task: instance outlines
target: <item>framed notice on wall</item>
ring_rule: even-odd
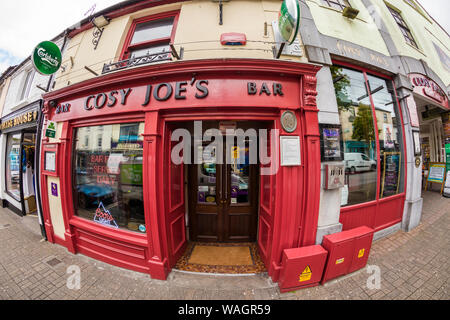
[[[343,161],[343,144],[341,132],[341,126],[339,125],[320,124],[319,128],[320,132],[321,152],[321,161]]]
[[[281,162],[281,166],[297,166],[301,165],[300,150],[300,140],[299,136],[280,136]]]
[[[425,191],[427,190],[429,182],[430,183],[434,183],[441,184],[441,188],[440,193],[442,194],[445,182],[446,164],[444,163],[439,163],[431,162],[429,165],[428,175],[425,187]]]
[[[413,136],[414,150],[414,155],[419,156],[417,155],[421,155],[421,154],[420,135],[418,131],[414,131],[412,132]]]
[[[51,172],[55,172],[56,170],[56,152],[52,151],[46,151],[45,154],[45,167],[44,165],[45,170]]]

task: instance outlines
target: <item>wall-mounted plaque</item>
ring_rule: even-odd
[[[301,165],[300,150],[300,140],[299,136],[280,136],[281,162],[281,166],[297,166]]]
[[[294,112],[290,111],[285,111],[282,115],[280,120],[283,128],[286,132],[291,133],[295,131],[297,127],[297,120]]]

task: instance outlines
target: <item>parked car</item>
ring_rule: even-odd
[[[377,164],[375,160],[371,160],[368,156],[362,153],[344,153],[344,159],[345,163],[346,171],[352,173],[365,171],[376,170],[376,168]]]

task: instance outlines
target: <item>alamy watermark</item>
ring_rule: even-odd
[[[171,137],[171,141],[180,142],[172,148],[171,155],[171,162],[177,165],[184,164],[201,164],[205,163],[226,164],[261,164],[261,175],[273,175],[277,173],[280,165],[279,155],[276,151],[279,138],[279,129],[257,129],[250,128],[244,131],[243,129],[232,129],[220,130],[216,128],[207,129],[202,135],[202,121],[194,121],[194,133],[193,137],[189,130],[182,128],[178,128],[173,131]],[[227,150],[224,157],[223,150]]]
[[[68,289],[73,290],[79,290],[81,287],[81,270],[79,266],[75,265],[71,265],[66,269],[66,274],[69,274],[69,277],[67,278],[66,285]]]
[[[366,282],[366,285],[368,289],[372,290],[381,288],[381,268],[376,265],[368,265],[366,269],[367,273],[371,274],[368,278]]]

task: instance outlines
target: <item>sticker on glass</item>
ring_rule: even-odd
[[[94,217],[94,221],[104,225],[111,226],[111,227],[118,228],[118,226],[111,214],[110,211],[105,208],[102,202],[100,202],[98,207],[96,210]]]

